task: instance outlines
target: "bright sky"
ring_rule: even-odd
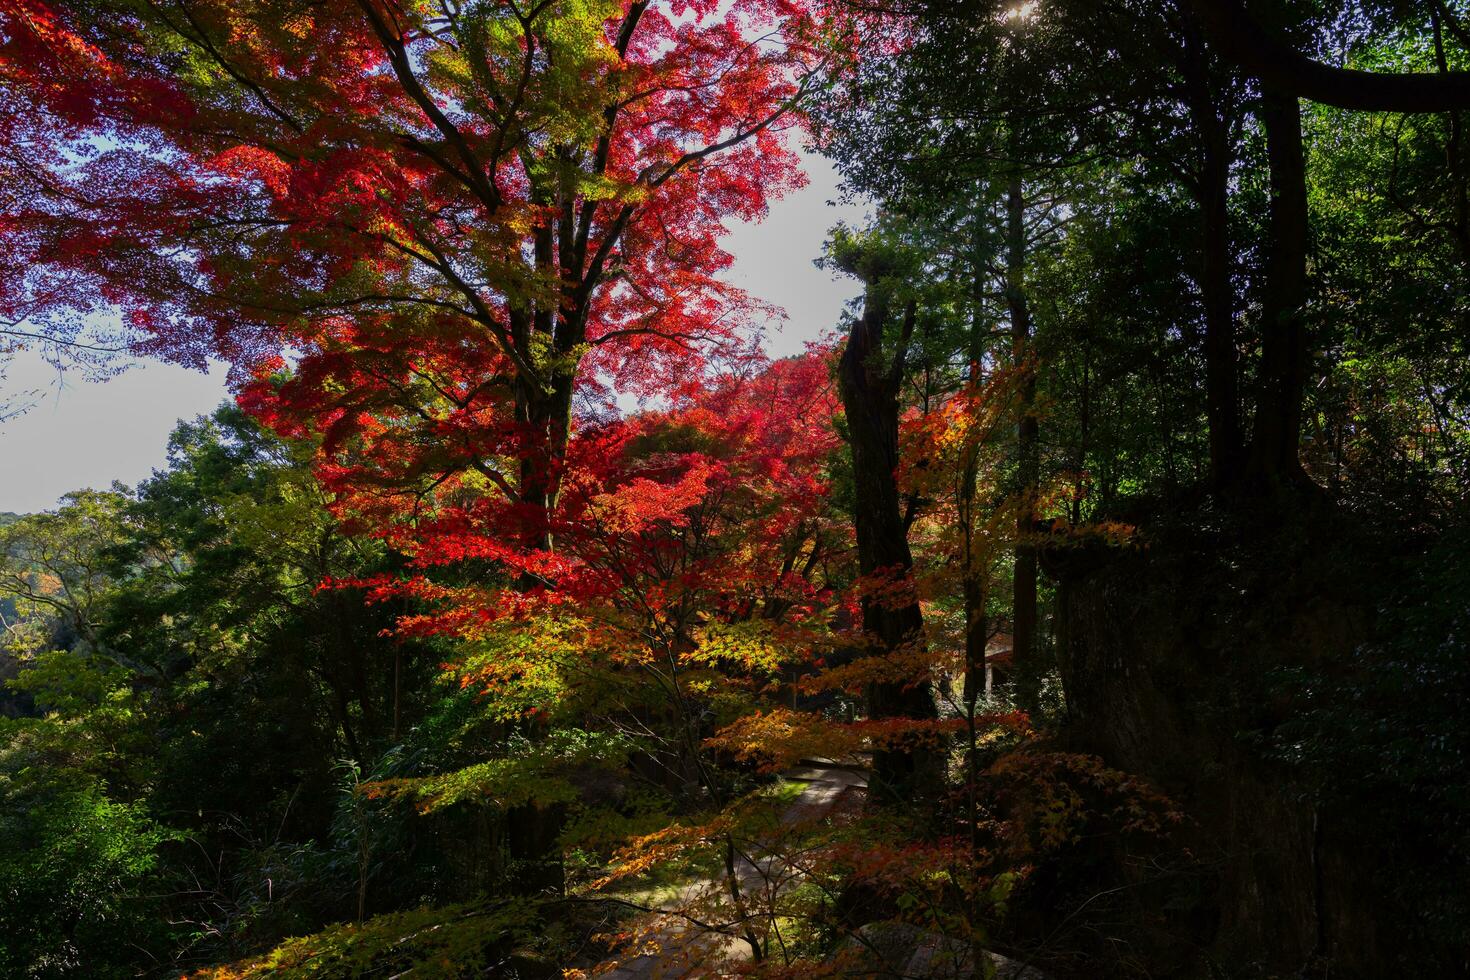
[[[0,405],[17,392],[44,390],[39,402],[24,416],[0,422],[0,511],[31,512],[54,507],[61,493],[84,487],[106,488],[115,480],[134,485],[164,463],[167,438],[178,420],[207,413],[226,397],[223,365],[206,374],[154,362],[142,362],[103,384],[61,378],[39,360],[22,357],[13,363],[0,390]],[[825,160],[808,154],[806,162],[811,181],[805,189],[773,204],[765,222],[737,227],[726,241],[736,261],[729,280],[757,297],[783,308],[790,318],[783,330],[768,337],[768,350],[777,357],[801,351],[804,343],[835,325],[844,303],[858,291],[853,280],[834,277],[812,266],[829,228],[838,221],[860,222],[864,209],[853,205],[829,206],[837,197],[835,173]]]

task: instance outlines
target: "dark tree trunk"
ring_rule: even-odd
[[[1056,553],[1060,595],[1058,662],[1068,706],[1067,736],[1071,744],[1164,787],[1190,818],[1177,839],[1205,859],[1195,894],[1200,945],[1211,947],[1208,959],[1275,976],[1388,977],[1403,973],[1384,963],[1404,947],[1383,931],[1384,901],[1371,882],[1384,876],[1380,861],[1365,851],[1361,807],[1319,804],[1321,773],[1241,737],[1242,730],[1275,731],[1313,708],[1305,696],[1284,697],[1274,674],[1283,670],[1344,677],[1362,668],[1352,653],[1374,633],[1381,586],[1358,567],[1383,562],[1380,552],[1332,508],[1296,508],[1288,525],[1267,533],[1255,530],[1252,503],[1222,520],[1219,500],[1195,511],[1173,511],[1146,526],[1147,548],[1102,548]]]
[[[1253,477],[1272,483],[1294,483],[1301,477],[1299,451],[1302,408],[1308,365],[1308,347],[1303,312],[1307,296],[1306,267],[1308,215],[1299,103],[1296,97],[1267,89],[1262,98],[1260,117],[1266,134],[1270,174],[1270,238],[1262,310],[1262,352],[1250,464]]]
[[[509,855],[514,864],[513,887],[517,893],[525,895],[550,894],[560,895],[565,893],[565,869],[559,836],[566,822],[566,808],[564,804],[554,804],[544,807],[528,804],[506,810],[506,836]]]
[[[1470,267],[1470,187],[1467,187],[1462,131],[1463,127],[1461,111],[1449,111],[1446,120],[1449,129],[1446,147],[1446,162],[1451,184],[1453,218],[1449,232],[1463,263]],[[1443,8],[1443,0],[1434,0],[1430,8],[1436,67],[1442,75],[1450,72],[1444,41],[1445,18],[1450,13]],[[1457,40],[1464,41],[1463,32],[1455,31]]]
[[[555,382],[548,392],[537,379],[519,379],[516,391],[516,421],[521,427],[525,443],[520,454],[520,471],[516,476],[516,489],[525,522],[525,546],[540,551],[550,551],[554,544],[549,520],[551,508],[555,507],[570,415],[570,380],[564,382],[567,398],[561,398],[563,385]],[[561,410],[564,403],[568,411]]]
[[[1017,407],[1017,489],[1020,505],[1017,510],[1017,538],[1013,570],[1013,657],[1018,705],[1029,711],[1038,707],[1041,670],[1037,654],[1037,553],[1032,538],[1034,534],[1039,472],[1039,425],[1035,409],[1037,381],[1032,356],[1032,320],[1024,285],[1026,261],[1025,202],[1020,176],[1010,179],[1007,195],[1007,252],[1005,293],[1011,328],[1013,362],[1022,375]]]
[[[967,569],[964,582],[965,622],[966,637],[965,652],[964,702],[967,715],[973,717],[977,701],[986,688],[986,652],[989,630],[983,574],[975,569]]]
[[[964,560],[965,654],[964,701],[968,718],[973,719],[978,696],[987,688],[986,654],[990,624],[988,615],[989,561],[981,562],[974,533],[976,509],[981,505],[977,499],[980,458],[976,450],[968,458],[963,472],[959,503],[959,515],[963,523]],[[982,384],[981,373],[986,350],[985,283],[989,259],[987,243],[981,236],[972,263],[972,319],[968,354],[969,384],[977,388]]]
[[[1180,62],[1190,114],[1199,142],[1199,168],[1195,196],[1200,210],[1201,258],[1199,285],[1204,315],[1204,344],[1206,363],[1206,413],[1208,425],[1211,477],[1215,487],[1225,487],[1238,479],[1243,455],[1243,438],[1240,420],[1234,289],[1232,281],[1229,224],[1229,191],[1231,156],[1228,128],[1211,87],[1208,62],[1201,39],[1190,28],[1185,31],[1184,57]]]
[[[899,394],[907,348],[915,321],[915,306],[910,302],[902,320],[902,333],[888,365],[884,364],[883,331],[891,309],[888,294],[883,284],[868,283],[863,314],[853,321],[839,367],[839,385],[847,422],[855,486],[855,524],[860,572],[865,576],[886,575],[908,579],[913,566],[895,473],[898,457]],[[863,632],[879,654],[922,645],[922,615],[915,594],[895,602],[891,593],[882,597],[862,596]],[[923,792],[930,765],[918,753],[879,751],[874,760],[874,800],[910,800],[915,791]],[[894,717],[929,718],[936,714],[928,682],[914,684],[874,683],[868,689],[868,714],[875,719]]]
[[[526,548],[550,552],[555,546],[550,519],[556,505],[569,428],[573,374],[554,369],[549,380],[519,375],[516,382],[516,418],[525,441],[521,449],[516,491],[525,524],[522,533]],[[529,803],[507,809],[505,820],[507,849],[517,868],[513,886],[522,894],[563,893],[565,888],[564,862],[559,838],[566,821],[566,807],[560,804],[544,807]],[[530,351],[533,332],[549,337],[554,323],[548,315],[538,312],[512,316],[517,343]],[[539,740],[545,733],[535,724],[524,733],[533,740]],[[539,583],[527,575],[519,585],[528,590]]]
[[[1216,486],[1223,486],[1237,479],[1243,453],[1239,403],[1235,319],[1228,221],[1229,150],[1223,124],[1216,120],[1212,132],[1207,135],[1200,198],[1203,237],[1201,283],[1205,315],[1206,405],[1212,478]]]

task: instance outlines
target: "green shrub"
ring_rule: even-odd
[[[0,976],[19,978],[104,978],[132,976],[153,962],[148,952],[165,926],[157,908],[157,849],[167,835],[136,806],[111,801],[94,785],[36,787],[0,776],[0,928]]]

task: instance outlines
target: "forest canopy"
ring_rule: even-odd
[[[141,357],[230,368],[231,399],[172,432],[164,465],[138,485],[73,491],[48,512],[0,515],[0,976],[34,978],[858,976],[1056,978],[1458,977],[1470,974],[1470,293],[1470,7],[1456,0],[1285,3],[1280,0],[892,0],[0,0],[0,366],[22,351],[94,377]],[[825,156],[869,219],[831,227],[817,262],[858,295],[798,356],[769,356],[759,328],[781,311],[731,282],[727,232],[804,185],[803,153]]]

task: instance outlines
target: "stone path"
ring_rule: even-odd
[[[734,964],[748,961],[751,955],[747,942],[737,937],[713,932],[669,915],[647,937],[660,951],[630,959],[614,969],[597,975],[598,980],[678,980],[682,978],[711,978],[727,975],[705,964]],[[974,975],[968,950],[947,937],[900,925],[894,956],[885,968],[861,976],[926,980],[970,980]],[[842,766],[830,760],[807,760],[802,766],[781,774],[786,780],[806,783],[802,791],[779,816],[785,826],[820,818],[838,805],[846,794],[866,792],[866,773],[862,768]],[[755,862],[742,858],[735,868],[742,892],[748,895],[769,889],[779,892],[795,884],[800,876],[795,870],[778,868],[776,858],[755,856]],[[990,951],[996,980],[1047,980],[1045,973]],[[724,877],[690,883],[665,908],[681,908],[728,888]]]
[[[705,962],[741,963],[751,956],[747,942],[736,937],[711,932],[670,915],[647,938],[659,947],[659,952],[630,959],[617,968],[597,975],[604,980],[672,980],[676,978],[719,976],[693,964]],[[781,774],[785,780],[806,783],[801,792],[779,816],[783,825],[818,819],[834,808],[846,794],[866,791],[866,773],[859,768],[842,766],[830,760],[809,760],[801,766]],[[779,890],[794,883],[797,875],[773,866],[774,858],[755,856],[755,863],[743,857],[736,866],[736,877],[743,892],[750,893],[773,887]],[[728,882],[723,878],[698,881],[686,886],[666,907],[671,909],[685,906],[728,889]]]

